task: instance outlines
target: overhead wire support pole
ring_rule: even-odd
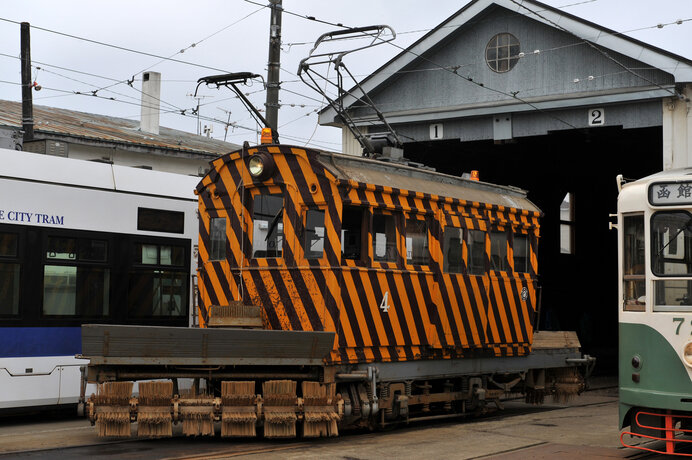
[[[280,79],[281,28],[282,12],[282,0],[270,0],[271,15],[270,24],[269,49],[267,69],[267,90],[265,106],[266,110],[267,127],[269,127],[275,132],[278,128],[278,113],[280,106],[279,101]]]
[[[23,142],[33,140],[34,136],[34,127],[33,110],[31,65],[30,46],[30,24],[27,22],[22,22],[20,26],[21,58],[21,76],[22,98],[22,118]]]

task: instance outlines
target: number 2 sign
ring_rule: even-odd
[[[600,126],[605,124],[605,112],[603,108],[592,108],[594,109],[589,109],[588,114],[588,126]]]

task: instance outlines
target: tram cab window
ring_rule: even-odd
[[[515,234],[513,236],[513,250],[514,272],[525,273],[529,272],[529,257],[530,253],[529,236],[524,234]]]
[[[396,240],[396,219],[394,215],[382,211],[376,210],[373,212],[372,235],[372,253],[374,262],[396,262],[398,254]]]
[[[108,261],[108,245],[105,240],[61,237],[48,237],[45,253],[46,261],[43,268],[43,315],[52,316],[107,316],[109,312],[110,270],[106,265]]]
[[[210,237],[211,247],[209,251],[209,260],[216,261],[225,260],[226,256],[226,244],[227,240],[226,233],[226,218],[215,217],[210,219]]]
[[[428,223],[421,215],[419,220],[414,217],[406,219],[406,239],[406,263],[410,265],[428,265],[430,257],[428,242]]]
[[[623,308],[627,311],[644,311],[646,302],[645,279],[645,250],[644,215],[631,215],[623,217],[623,285],[624,303]]]
[[[683,211],[676,212],[661,212],[654,214],[651,220],[652,252],[651,261],[653,274],[659,277],[678,278],[677,279],[654,280],[654,286],[655,302],[654,311],[692,311],[692,215]]]
[[[325,227],[325,213],[323,210],[315,209],[308,209],[305,216],[304,237],[304,243],[305,259],[318,259],[322,258],[324,251]]]
[[[360,261],[364,258],[362,253],[364,233],[367,229],[366,219],[367,213],[365,208],[349,206],[344,206],[342,214],[341,248],[342,256],[342,260],[353,260]]]
[[[187,314],[187,291],[186,287],[187,277],[185,270],[185,248],[182,246],[163,244],[135,243],[134,248],[134,263],[128,277],[128,316],[134,318],[163,317],[179,317]]]
[[[491,269],[497,271],[509,271],[510,269],[507,262],[507,233],[503,231],[493,231],[490,233],[491,249]]]
[[[275,194],[261,194],[255,196],[253,200],[253,225],[252,258],[278,258],[282,257],[283,238],[283,213],[284,209],[283,200],[283,195]]]
[[[20,266],[18,258],[18,235],[13,233],[3,233],[0,233],[0,316],[13,315],[17,315],[19,311],[19,292]]]

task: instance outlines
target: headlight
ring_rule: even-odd
[[[248,160],[248,165],[249,171],[252,176],[257,178],[257,177],[261,176],[264,171],[265,167],[263,158],[258,155],[254,155]]]
[[[688,366],[692,367],[692,342],[688,342],[685,346],[683,353],[683,357],[685,362]]]

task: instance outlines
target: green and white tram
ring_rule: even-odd
[[[619,195],[617,215],[619,259],[619,409],[620,429],[630,427],[622,432],[621,441],[625,446],[671,454],[684,443],[692,443],[691,439],[683,436],[692,434],[692,168],[659,173],[627,184],[618,176]],[[664,441],[656,443],[641,443],[637,446],[627,444],[631,439]]]

